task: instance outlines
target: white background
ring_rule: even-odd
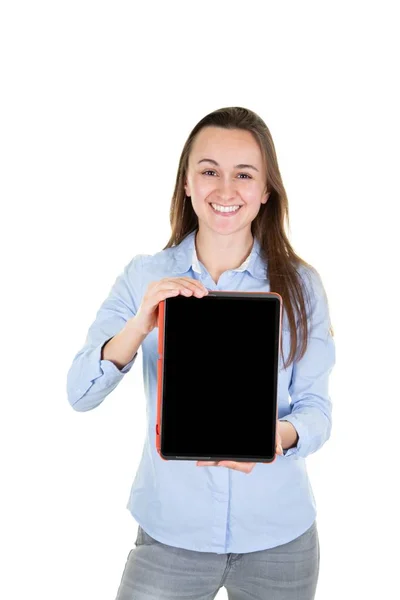
[[[398,273],[399,162],[398,21],[395,17],[396,2],[161,2],[47,1],[25,2],[3,1],[0,11],[1,92],[0,97],[2,306],[1,311],[1,425],[0,596],[9,600],[35,597],[44,600],[113,600],[117,590],[128,553],[136,539],[137,525],[125,507],[142,451],[146,419],[141,357],[115,390],[96,410],[77,414],[66,401],[66,374],[101,304],[118,275],[135,254],[160,251],[169,238],[169,209],[180,153],[191,128],[205,115],[218,107],[237,105],[252,109],[265,120],[273,137],[290,208],[290,239],[296,251],[319,270],[328,295],[338,358],[331,380],[334,425],[331,438],[321,450],[306,460],[318,507],[321,565],[316,600],[395,597],[398,592],[398,505],[399,360]],[[216,597],[227,598],[225,588]]]

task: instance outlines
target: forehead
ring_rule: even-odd
[[[197,161],[203,158],[214,158],[220,165],[224,163],[228,165],[233,162],[238,163],[252,162],[254,164],[261,166],[263,159],[259,145],[252,133],[246,130],[236,129],[228,129],[216,127],[204,127],[197,135],[194,141],[191,152],[191,158]]]

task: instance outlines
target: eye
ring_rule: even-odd
[[[239,175],[245,175],[246,178],[251,179],[253,178],[249,175],[245,173],[239,173]],[[202,174],[211,173],[215,173],[215,171],[213,170],[207,170],[202,173]]]

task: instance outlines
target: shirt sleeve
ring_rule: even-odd
[[[132,360],[120,370],[113,362],[101,358],[102,347],[124,327],[126,322],[136,314],[140,302],[139,298],[141,293],[141,255],[136,255],[116,279],[107,297],[100,306],[95,319],[88,331],[85,343],[73,359],[67,374],[67,389],[68,401],[76,411],[88,411],[98,406],[130,370],[137,357],[137,352]]]
[[[314,271],[309,275],[312,283],[309,296],[311,309],[308,320],[308,328],[309,334],[307,350],[302,358],[293,364],[292,375],[289,387],[289,393],[291,400],[291,412],[280,420],[287,420],[294,426],[298,434],[298,441],[295,447],[284,450],[283,457],[305,457],[317,451],[330,438],[332,423],[332,404],[329,392],[329,377],[336,361],[335,346],[330,318],[327,296],[318,272]]]

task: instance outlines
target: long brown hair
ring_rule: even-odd
[[[285,232],[285,221],[290,231],[289,220],[288,199],[281,177],[274,145],[270,132],[266,124],[256,113],[241,107],[225,107],[211,112],[199,121],[189,135],[184,145],[179,163],[174,191],[170,207],[171,236],[164,249],[177,245],[189,234],[198,229],[198,218],[186,196],[184,189],[189,157],[195,137],[203,127],[212,126],[229,129],[241,129],[251,132],[260,146],[266,168],[267,190],[270,194],[266,204],[261,204],[259,212],[251,225],[252,234],[260,243],[262,256],[266,265],[266,276],[269,280],[271,291],[280,294],[289,325],[291,343],[289,356],[285,368],[294,361],[298,343],[296,324],[295,307],[298,316],[299,332],[302,341],[297,361],[303,356],[307,348],[308,339],[307,322],[308,317],[305,305],[305,294],[309,300],[308,292],[298,271],[301,265],[314,271],[313,267],[297,255],[291,245]],[[284,362],[282,343],[281,345],[282,357]]]

